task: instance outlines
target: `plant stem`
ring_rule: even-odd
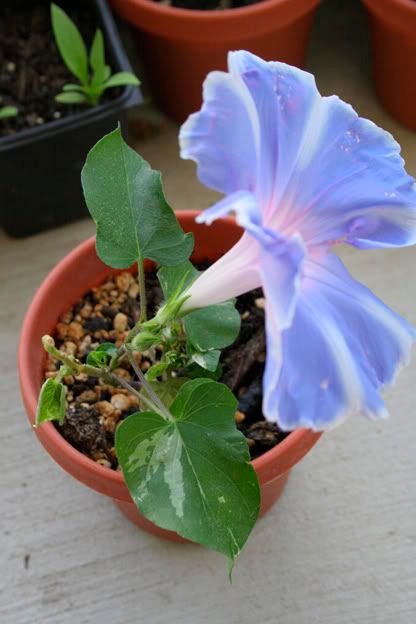
[[[82,374],[86,374],[90,376],[99,377],[105,381],[116,387],[119,386],[123,387],[145,404],[153,411],[161,411],[164,416],[165,406],[162,411],[160,407],[160,402],[154,402],[131,386],[125,379],[119,377],[105,368],[99,368],[84,364],[71,355],[69,355],[55,347],[55,343],[52,337],[43,335],[42,342],[45,351],[63,363],[64,367],[68,368],[77,375]],[[62,370],[61,377],[64,376]],[[60,372],[57,373],[59,377]]]
[[[113,385],[120,385],[126,389],[137,398],[144,403],[153,411],[158,411],[157,406],[145,396],[138,391],[134,388],[124,379],[113,374],[114,373],[109,373],[107,377],[108,380],[112,380],[114,382]]]
[[[172,416],[164,404],[157,395],[154,391],[150,384],[146,379],[143,373],[140,368],[137,364],[131,351],[127,346],[126,348],[127,356],[130,363],[132,367],[139,379],[143,389],[147,392],[152,401],[159,409],[163,416],[169,420],[172,420]]]
[[[78,375],[83,373],[92,376],[102,377],[104,370],[87,364],[83,364],[72,355],[66,354],[65,352],[61,351],[55,347],[55,343],[52,337],[43,335],[42,342],[45,351],[60,361]]]
[[[57,382],[61,382],[64,377],[68,375],[72,372],[70,368],[69,370],[69,367],[64,364],[63,364],[58,371],[56,375],[55,379]]]
[[[143,261],[141,257],[139,257],[138,262],[138,275],[139,285],[140,307],[140,317],[139,322],[142,323],[146,322],[147,319],[146,302],[145,273],[144,268]]]

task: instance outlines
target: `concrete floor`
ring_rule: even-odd
[[[327,435],[294,471],[287,489],[279,504],[259,523],[237,563],[232,587],[228,583],[225,563],[220,556],[200,548],[163,542],[137,530],[121,517],[110,501],[78,484],[53,463],[39,445],[27,423],[20,400],[15,369],[17,341],[23,315],[38,284],[59,259],[94,230],[91,222],[85,221],[25,240],[15,241],[0,233],[0,345],[1,447],[0,622],[6,624],[181,624],[269,624],[411,624],[416,608],[416,501],[414,484],[416,467],[415,388],[416,359],[403,373],[387,400],[393,418],[379,425],[355,418]],[[402,145],[410,173],[416,174],[416,135],[398,126],[376,102],[369,79],[363,17],[356,2],[342,3],[330,0],[319,12],[307,67],[316,73],[323,93],[337,93],[356,107],[358,111],[393,132]],[[415,323],[416,282],[414,278],[415,248],[395,251],[357,252],[348,249],[342,254],[351,271],[399,311]],[[137,146],[142,155],[163,171],[167,195],[174,208],[205,208],[215,195],[201,188],[194,177],[192,164],[179,161],[176,139],[177,129],[165,123],[157,136]]]

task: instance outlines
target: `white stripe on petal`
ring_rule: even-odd
[[[185,312],[190,310],[220,303],[261,286],[261,279],[258,266],[259,248],[257,241],[245,233],[242,238],[223,256],[206,270],[191,286],[187,293],[189,298],[182,307]]]

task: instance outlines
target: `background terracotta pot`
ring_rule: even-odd
[[[60,315],[79,300],[85,292],[101,283],[109,275],[117,272],[104,265],[98,258],[95,251],[95,238],[91,238],[77,247],[56,266],[41,285],[29,308],[24,321],[19,346],[19,366],[21,393],[30,423],[35,424],[37,399],[43,376],[45,357],[41,344],[41,338],[44,334],[51,333]],[[112,498],[121,511],[134,523],[151,533],[173,540],[183,541],[177,534],[159,528],[142,516],[132,501],[122,474],[100,465],[78,451],[63,438],[52,423],[47,423],[35,431],[42,444],[57,463],[74,477],[91,488]],[[261,514],[265,513],[279,497],[286,483],[290,470],[311,448],[322,434],[303,429],[292,433],[280,444],[253,462],[260,482],[262,499]],[[226,252],[240,237],[241,231],[232,219],[217,221],[210,227],[195,224],[196,211],[178,212],[180,222],[185,231],[193,231],[195,236],[195,261],[214,260]]]
[[[202,83],[209,70],[226,70],[226,57],[229,50],[245,49],[257,54],[267,60],[278,60],[303,67],[314,11],[320,0],[266,0],[247,7],[225,10],[203,11],[174,8],[149,0],[111,0],[113,8],[136,28],[135,38],[144,62],[149,84],[160,108],[176,121],[182,123],[191,112],[195,111],[201,106]]]
[[[412,0],[363,0],[368,9],[370,33],[373,57],[373,70],[376,90],[382,102],[389,112],[405,125],[416,130],[416,2]]]

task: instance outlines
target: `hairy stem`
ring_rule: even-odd
[[[119,386],[123,387],[145,404],[153,411],[162,411],[157,402],[155,403],[146,396],[142,394],[133,387],[124,379],[116,375],[108,369],[95,367],[82,363],[73,356],[66,353],[56,348],[53,338],[49,336],[43,336],[42,343],[45,351],[61,362],[67,370],[59,371],[60,379],[71,371],[77,375],[82,374],[101,378],[108,383],[116,387]],[[165,409],[163,405],[163,416]]]
[[[134,371],[139,379],[143,389],[147,392],[153,403],[158,406],[159,410],[163,416],[172,421],[172,416],[164,404],[157,395],[149,383],[146,379],[142,371],[135,361],[133,354],[130,349],[126,347],[127,356],[130,363]]]
[[[45,351],[60,361],[69,368],[76,374],[81,374],[83,373],[92,376],[103,377],[104,368],[102,369],[85,364],[76,359],[73,355],[70,355],[56,348],[54,339],[50,336],[43,336],[42,343]]]
[[[143,261],[141,257],[138,260],[138,277],[139,285],[140,307],[140,317],[139,322],[142,323],[146,322],[147,318],[147,314],[146,307],[147,304],[146,299],[145,276]]]
[[[107,379],[112,381],[112,385],[120,385],[126,389],[132,394],[137,397],[140,401],[144,403],[153,411],[159,411],[156,405],[144,395],[131,386],[126,380],[113,374],[114,373],[109,373]]]

